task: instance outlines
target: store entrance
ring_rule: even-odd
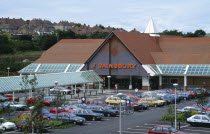
[[[118,88],[121,89],[129,89],[130,79],[130,77],[129,76],[120,78],[118,77],[116,77],[112,76],[111,81],[111,88],[114,88],[115,84],[118,84]],[[134,77],[132,77],[132,89],[139,88],[137,89],[141,89],[142,85],[142,80],[138,78]]]

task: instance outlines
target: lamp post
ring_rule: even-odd
[[[120,111],[119,115],[120,113],[119,120],[119,133],[121,134],[121,99],[120,101],[120,109],[119,113]]]
[[[176,104],[177,98],[176,93],[176,89],[178,85],[179,84],[175,83],[173,85],[175,89],[175,129],[177,125],[176,112]]]
[[[108,88],[110,91],[110,80],[111,76],[107,76],[108,80]]]
[[[8,76],[9,78],[9,73],[10,67],[7,67],[8,72]]]

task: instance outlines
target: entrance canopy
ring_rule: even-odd
[[[182,75],[193,76],[210,76],[210,65],[198,65],[200,64],[196,65],[192,65],[180,64],[158,64],[156,65],[143,65],[145,69],[151,76],[151,74],[156,75],[177,75],[184,76]]]
[[[38,85],[34,88],[42,88],[51,87],[55,86],[55,83],[60,86],[71,85],[81,84],[90,83],[102,82],[103,80],[100,76],[93,71],[81,71],[81,72],[63,73],[42,74],[35,75],[37,79]],[[22,81],[22,77],[24,76],[15,76],[11,77],[1,77],[0,80],[0,92],[16,91],[26,89],[32,89],[28,83],[28,86],[23,88],[20,83],[24,84]],[[28,78],[28,80],[30,80],[34,78],[34,75],[29,75]]]

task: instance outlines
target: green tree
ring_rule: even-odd
[[[195,37],[203,37],[207,34],[206,33],[204,30],[200,29],[198,30],[197,30],[193,33],[197,36]]]

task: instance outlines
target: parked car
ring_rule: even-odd
[[[21,112],[18,116],[18,118],[20,118],[25,115],[27,115],[31,117],[32,113],[32,111],[25,111]],[[42,118],[45,119],[50,119],[48,117],[43,115]]]
[[[124,100],[123,100],[118,97],[115,97],[111,96],[109,97],[104,101],[108,104],[110,104],[117,105],[121,103],[124,103],[126,101]]]
[[[59,108],[53,107],[50,109],[50,113],[56,113],[57,110],[57,113],[66,112],[68,112],[71,113],[75,111],[70,108],[71,107],[64,106],[60,107],[57,107]]]
[[[55,87],[49,90],[51,91],[49,92],[54,93],[59,93],[59,92],[63,94],[71,94],[73,92],[71,90],[64,87]]]
[[[38,102],[39,101],[43,100],[44,105],[49,106],[54,104],[55,103],[55,99],[52,97],[45,97],[42,99],[39,97],[33,97],[27,100],[28,105],[29,104],[34,104]]]
[[[10,101],[9,100],[9,99],[5,97],[0,95],[0,102]]]
[[[81,89],[77,88],[72,88],[71,86],[67,86],[64,88],[71,90],[73,94],[74,93],[76,89],[76,93],[82,92],[81,91]]]
[[[46,109],[42,109],[42,115],[47,117],[50,118],[55,115],[55,114],[48,112],[50,111]]]
[[[2,133],[6,130],[5,129],[1,124],[0,126],[0,133]]]
[[[92,110],[88,109],[79,109],[81,110],[77,110],[73,113],[78,116],[83,117],[87,120],[92,120],[93,121],[100,120],[105,116],[103,114],[94,112]]]
[[[89,107],[88,105],[86,109],[91,109],[93,112],[100,113],[104,114],[104,116],[111,117],[111,116],[114,117],[119,114],[119,111],[117,110],[112,109],[108,107],[105,107],[97,105],[89,105]]]
[[[9,100],[13,100],[13,99],[14,98],[14,101],[20,102],[19,101],[19,97],[14,97],[13,96],[12,94],[4,94],[3,96],[9,99]]]
[[[188,118],[187,119],[187,123],[188,123],[192,126],[204,126],[208,127],[210,124],[210,119],[209,115],[205,114],[196,114]]]
[[[140,102],[147,104],[150,106],[154,106],[155,107],[159,106],[163,106],[166,102],[162,100],[158,100],[158,98],[154,97],[145,97],[147,98],[143,98]]]
[[[76,124],[80,124],[81,125],[85,123],[86,121],[86,119],[82,117],[78,116],[76,116],[76,115],[72,113],[62,112],[63,113],[58,113],[58,118],[57,116],[58,120],[67,121],[70,123],[72,123],[76,125]],[[51,119],[56,119],[56,115],[54,115],[49,118]]]
[[[89,102],[88,100],[86,104],[91,105],[108,105],[108,104],[101,102],[103,101],[97,100],[89,100]]]
[[[20,120],[20,121],[16,123],[17,130],[20,132],[28,130],[26,131],[30,132],[32,131],[32,124],[29,123],[31,122],[26,120],[28,119],[24,119]],[[51,128],[49,124],[45,124],[41,126],[36,124],[34,124],[33,127],[34,132],[37,133],[48,132]]]
[[[148,134],[186,134],[186,133],[179,131],[173,127],[165,125],[158,125],[156,126],[155,126],[149,129]]]
[[[4,129],[4,131],[9,130],[16,130],[16,125],[14,123],[10,122],[3,118],[0,118],[0,127],[1,125]]]
[[[177,113],[180,113],[190,111],[196,111],[200,113],[201,113],[202,109],[201,108],[197,108],[192,106],[187,106],[181,109],[177,109]]]
[[[175,102],[175,97],[172,96],[168,94],[169,95],[166,95],[158,97],[159,100],[163,100],[167,103],[165,104],[171,104]]]
[[[192,98],[192,97],[190,92],[180,92],[178,93],[183,99],[188,100]]]
[[[11,108],[18,111],[18,110],[22,110],[22,111],[26,110],[27,106],[27,105],[16,102],[10,101],[5,102],[3,103],[4,107]]]

